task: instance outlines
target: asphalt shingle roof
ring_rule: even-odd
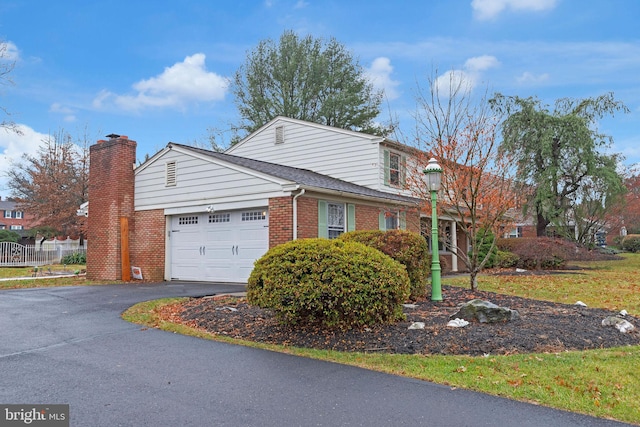
[[[308,170],[281,165],[222,153],[212,151],[196,147],[187,146],[170,142],[169,146],[174,146],[189,150],[220,160],[227,162],[275,177],[294,182],[302,186],[312,187],[380,199],[385,199],[402,203],[418,203],[419,199],[404,196],[380,191],[369,188],[331,177]]]

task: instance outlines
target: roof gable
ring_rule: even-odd
[[[359,132],[334,127],[313,122],[290,118],[282,116],[277,116],[254,132],[244,138],[236,144],[228,148],[225,153],[231,154],[236,149],[244,145],[249,144],[251,140],[267,130],[280,124],[287,123],[310,127],[326,132],[343,134],[364,139],[373,143],[380,143],[385,139],[384,137],[376,136]]]
[[[380,191],[348,182],[304,169],[286,166],[213,151],[174,143],[170,143],[166,148],[171,149],[175,148],[181,151],[190,152],[199,156],[207,157],[215,161],[222,162],[232,166],[241,168],[245,171],[257,174],[263,177],[270,176],[274,181],[296,184],[300,187],[323,191],[347,193],[355,196],[376,199],[382,199],[404,204],[412,204],[417,203],[418,199]]]

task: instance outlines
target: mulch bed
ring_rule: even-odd
[[[640,334],[637,329],[629,333],[623,334],[613,327],[605,327],[600,324],[604,318],[619,313],[606,310],[534,300],[456,287],[443,286],[443,302],[432,302],[428,299],[417,301],[415,308],[405,308],[406,320],[392,325],[378,325],[345,331],[324,329],[307,325],[292,327],[281,325],[269,311],[248,305],[243,298],[222,300],[211,298],[199,298],[170,309],[175,320],[215,333],[246,340],[300,347],[346,351],[413,354],[474,355],[490,355],[592,349],[631,345],[640,345]],[[474,322],[463,328],[447,327],[447,323],[460,305],[473,299],[481,299],[519,311],[520,318],[509,322],[489,324]],[[411,330],[407,329],[414,322],[425,322],[425,329]],[[640,324],[637,318],[628,315],[624,318],[638,328]]]

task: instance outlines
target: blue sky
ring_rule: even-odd
[[[87,131],[92,142],[114,132],[138,141],[138,158],[157,152],[169,142],[206,144],[207,128],[225,129],[238,120],[234,103],[225,83],[261,39],[278,39],[285,29],[324,38],[334,37],[351,51],[378,87],[385,90],[386,101],[380,121],[387,121],[389,110],[400,119],[400,126],[410,132],[417,84],[424,85],[435,68],[442,75],[453,70],[464,75],[478,87],[507,95],[536,96],[549,105],[561,97],[584,98],[611,92],[631,110],[631,114],[619,114],[600,123],[600,130],[614,137],[613,152],[625,154],[627,166],[640,161],[640,31],[636,21],[640,15],[639,0],[412,0],[392,2],[387,0],[262,0],[250,1],[164,0],[56,1],[2,0],[0,7],[0,39],[8,43],[8,56],[16,63],[11,75],[14,85],[0,87],[0,105],[12,114],[10,118],[21,126],[23,136],[0,132],[0,175],[6,171],[9,159],[18,159],[23,152],[34,153],[43,138],[62,129],[77,137]],[[9,195],[4,177],[0,176],[0,197]]]

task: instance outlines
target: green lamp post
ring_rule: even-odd
[[[431,233],[432,263],[431,271],[432,279],[431,301],[442,301],[441,284],[441,270],[438,251],[438,228],[436,204],[437,202],[437,194],[441,187],[442,168],[438,164],[435,158],[431,158],[423,172],[427,175],[425,179],[427,188],[431,195],[432,213],[432,229]]]

